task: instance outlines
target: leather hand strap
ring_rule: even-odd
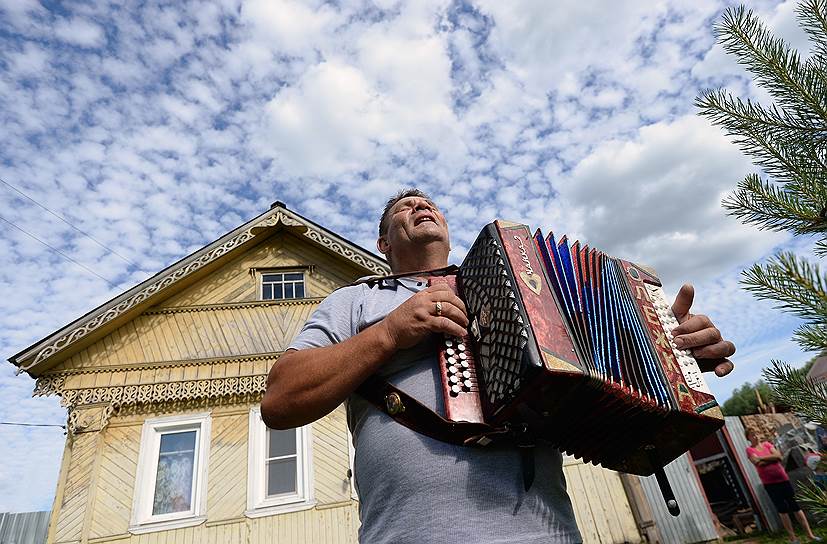
[[[440,441],[460,445],[486,445],[497,438],[506,436],[511,431],[505,427],[494,427],[487,424],[449,421],[439,415],[387,381],[372,375],[355,391],[362,397],[399,423],[414,431]]]

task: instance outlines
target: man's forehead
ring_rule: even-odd
[[[396,209],[405,205],[410,204],[415,201],[424,200],[429,204],[435,208],[439,208],[431,199],[424,197],[415,196],[411,196],[405,197],[396,202],[391,209]]]

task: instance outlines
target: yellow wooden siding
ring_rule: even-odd
[[[55,542],[73,542],[81,540],[89,499],[90,484],[92,479],[99,437],[98,433],[84,433],[74,437],[71,447],[67,453],[70,457],[62,499],[53,538]]]
[[[104,445],[100,454],[98,474],[89,533],[89,538],[95,538],[126,533],[130,521],[141,434],[141,425],[107,427],[103,432]]]
[[[322,509],[314,509],[253,519],[241,518],[214,523],[209,521],[199,526],[139,535],[114,536],[89,540],[89,544],[102,544],[112,542],[127,544],[323,544],[353,544],[357,543],[358,519],[358,506],[354,503],[346,503],[338,506]]]
[[[243,307],[224,307],[143,315],[121,328],[135,328],[137,334],[125,338],[118,330],[81,351],[51,371],[113,367],[146,363],[208,359],[283,351],[318,304],[316,300],[301,302],[285,302]]]
[[[281,231],[227,263],[204,279],[186,288],[78,352],[51,371],[57,371],[158,362],[216,358],[234,355],[264,353],[282,351],[295,335],[323,296],[365,274],[363,270],[285,231]],[[250,268],[312,265],[312,271],[306,274],[306,300],[263,303],[257,301],[257,283],[250,273]],[[139,379],[133,383],[146,383]]]
[[[188,306],[231,302],[252,301],[258,299],[258,287],[254,279],[250,274],[250,269],[264,269],[272,267],[298,267],[313,265],[313,272],[306,274],[305,281],[307,297],[324,297],[337,288],[351,282],[367,273],[346,262],[342,259],[316,247],[286,231],[280,231],[246,252],[221,267],[204,280],[189,287],[164,301],[162,307]]]
[[[566,457],[564,467],[568,493],[572,501],[578,525],[584,544],[608,544],[635,543],[641,540],[620,476],[616,472]]]
[[[346,477],[349,466],[348,438],[345,409],[341,404],[336,410],[312,424],[312,445],[315,499],[320,505],[340,502],[349,500],[351,494],[350,487],[350,480]]]
[[[223,520],[241,516],[246,508],[247,494],[249,414],[246,412],[221,417],[214,415],[212,419],[212,433],[209,457],[207,497],[207,520]]]
[[[207,482],[207,523],[203,527],[158,532],[146,535],[129,535],[128,528],[130,522],[143,419],[168,415],[157,411],[143,415],[115,416],[101,433],[79,434],[69,452],[70,460],[64,496],[57,518],[57,542],[78,541],[84,532],[91,541],[107,541],[122,538],[137,542],[247,542],[247,535],[259,534],[263,542],[272,542],[265,536],[269,531],[294,538],[277,542],[354,542],[358,513],[350,508],[350,491],[347,473],[349,463],[345,409],[341,405],[330,414],[312,424],[313,486],[317,506],[307,511],[250,519],[243,517],[247,506],[249,409],[254,405],[218,407],[213,409]],[[97,451],[95,445],[98,437],[102,441]],[[96,485],[90,485],[94,472]],[[84,527],[84,516],[89,519]]]
[[[347,503],[343,506],[324,509],[308,510],[294,513],[255,519],[255,523],[250,523],[250,544],[257,544],[281,543],[288,544],[312,544],[327,543],[336,544],[353,543],[357,542],[358,520],[358,510],[355,503]]]

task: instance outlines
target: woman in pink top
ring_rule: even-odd
[[[789,513],[794,513],[797,519],[811,541],[818,541],[822,539],[814,535],[803,512],[795,499],[795,491],[781,462],[783,457],[771,442],[759,442],[754,431],[748,431],[746,436],[750,443],[746,450],[749,459],[756,467],[760,479],[777,510],[783,526],[787,532],[792,543],[798,543]]]

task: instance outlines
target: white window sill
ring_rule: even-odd
[[[132,534],[142,534],[160,531],[196,526],[205,522],[207,517],[203,515],[201,516],[189,517],[171,520],[151,522],[150,521],[140,524],[128,526],[128,532]]]
[[[302,501],[301,502],[263,506],[258,508],[250,509],[244,512],[244,515],[249,518],[256,518],[281,514],[307,510],[316,506],[316,501]]]

